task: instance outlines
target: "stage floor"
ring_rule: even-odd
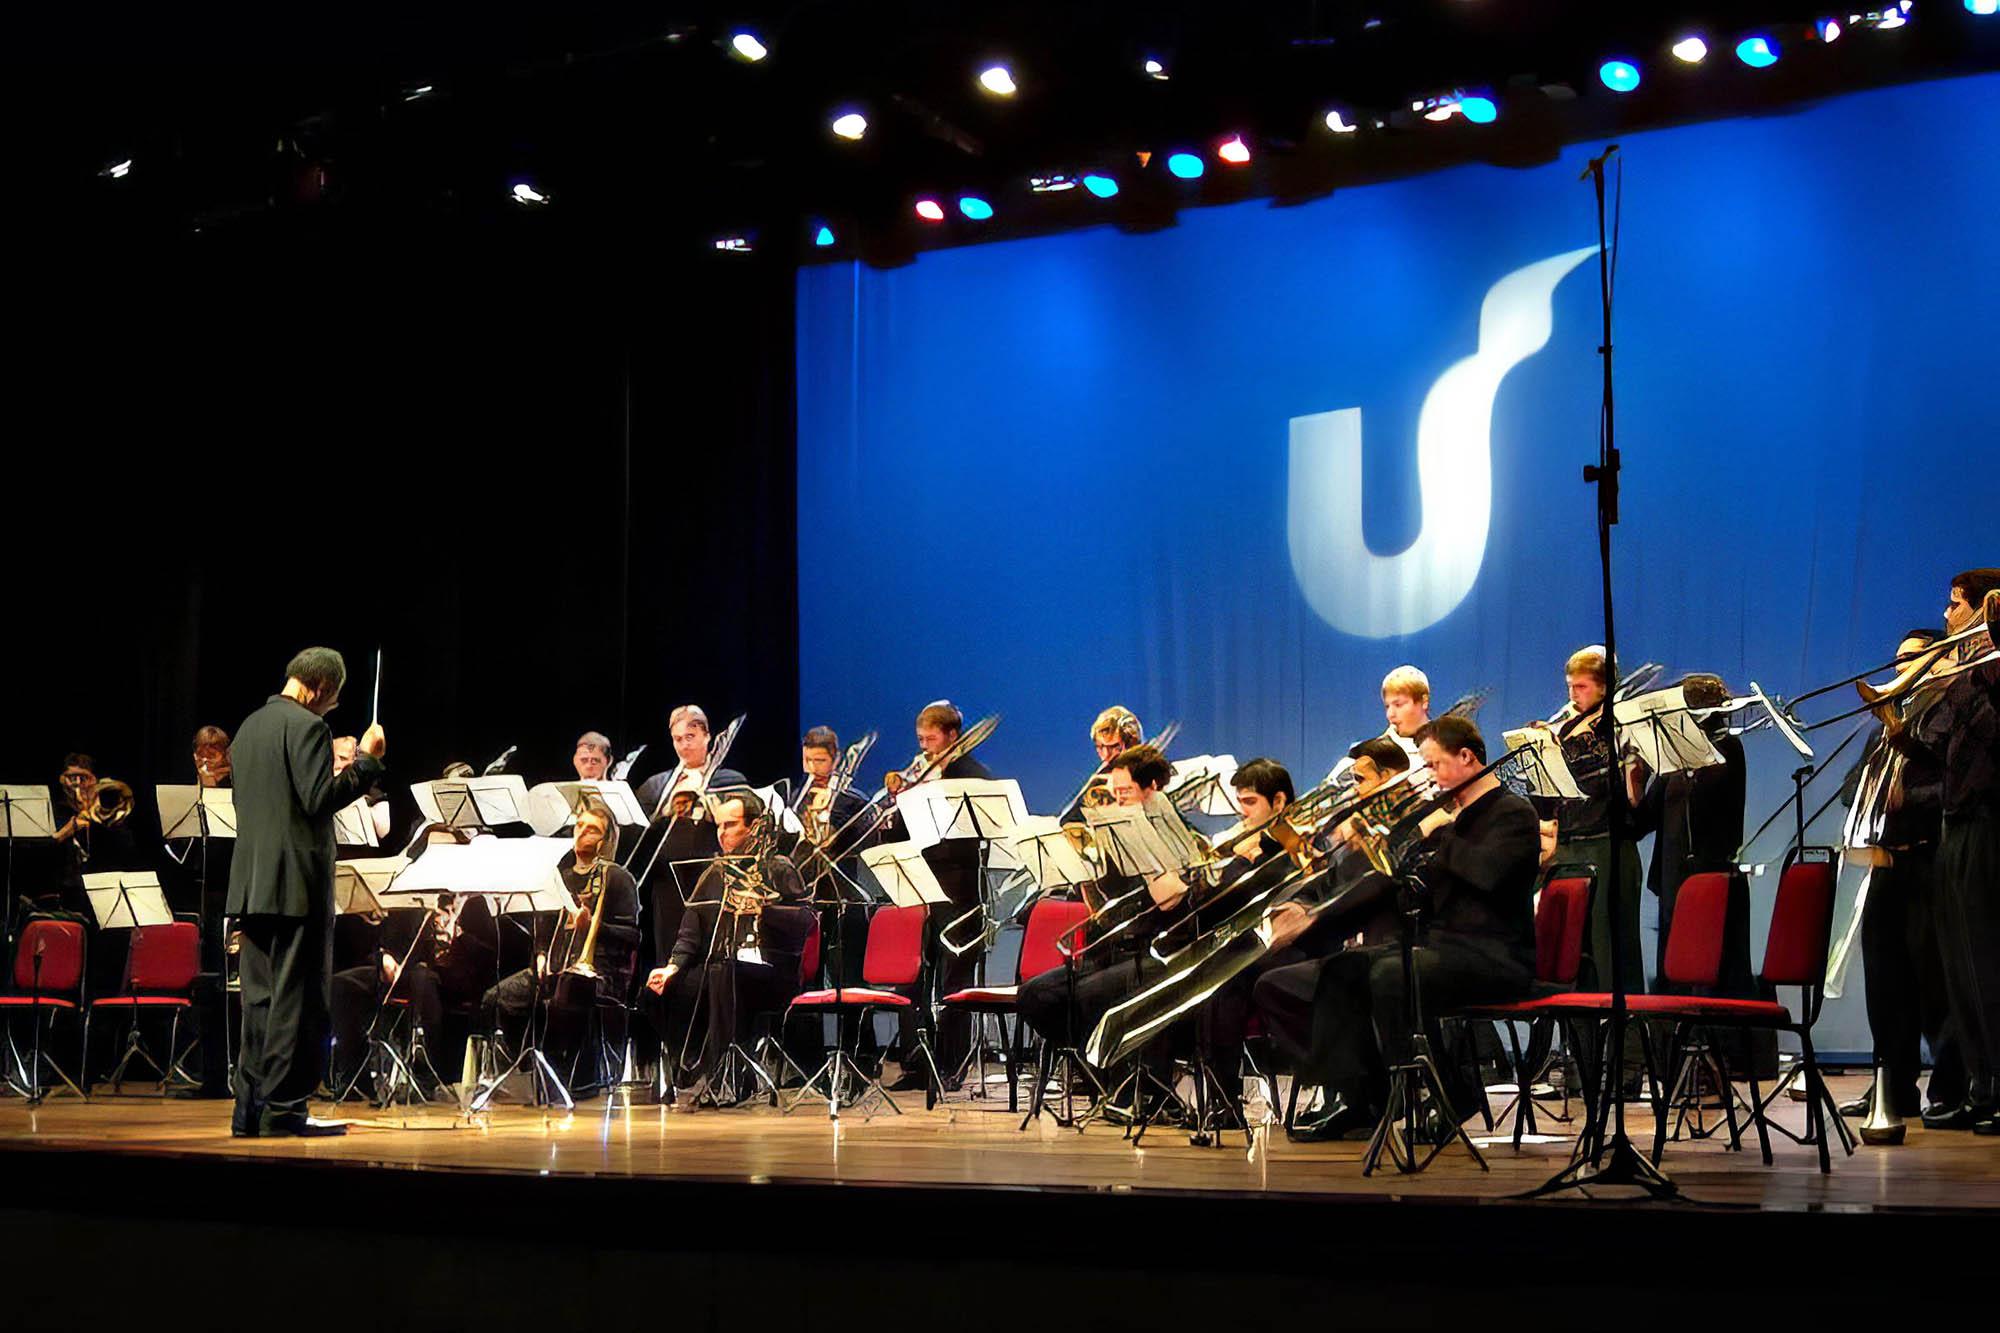
[[[62,1095],[29,1112],[19,1100],[0,1101],[0,1152],[30,1149],[118,1156],[387,1168],[420,1171],[678,1182],[909,1187],[1337,1199],[1499,1201],[1523,1193],[1556,1172],[1568,1158],[1569,1142],[1486,1147],[1491,1172],[1481,1172],[1461,1149],[1451,1149],[1420,1176],[1360,1175],[1361,1144],[1297,1145],[1276,1126],[1260,1127],[1249,1146],[1233,1132],[1224,1148],[1193,1147],[1182,1132],[1155,1128],[1136,1150],[1117,1126],[1097,1123],[1078,1133],[1043,1119],[1022,1132],[1019,1115],[1006,1113],[1003,1085],[997,1102],[957,1101],[927,1112],[919,1095],[899,1098],[906,1112],[828,1121],[823,1103],[784,1116],[769,1108],[693,1111],[590,1101],[570,1115],[505,1105],[470,1121],[441,1106],[406,1114],[355,1114],[348,1136],[329,1140],[243,1140],[229,1136],[227,1104],[102,1095],[87,1103]],[[1905,1145],[1835,1153],[1832,1174],[1821,1176],[1814,1151],[1774,1135],[1775,1165],[1764,1167],[1750,1131],[1743,1152],[1726,1151],[1723,1138],[1669,1144],[1663,1165],[1691,1202],[1733,1209],[1863,1212],[2000,1209],[2000,1140],[1925,1130],[1913,1121]],[[1636,1141],[1651,1146],[1651,1116],[1636,1106],[1629,1120]],[[1866,1076],[1833,1077],[1836,1098],[1858,1094]],[[1796,1130],[1803,1124],[1803,1106],[1786,1101],[1778,1116]],[[1568,1132],[1544,1120],[1545,1133]]]

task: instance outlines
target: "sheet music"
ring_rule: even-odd
[[[1205,841],[1187,825],[1178,808],[1165,794],[1157,792],[1146,797],[1142,807],[1149,823],[1162,844],[1173,855],[1172,869],[1183,869],[1197,859],[1207,847]]]
[[[1162,842],[1142,807],[1114,805],[1086,809],[1086,819],[1097,845],[1105,854],[1110,868],[1121,874],[1153,877],[1169,872],[1184,861],[1177,862],[1175,853]]]
[[[1039,888],[1044,890],[1087,883],[1096,879],[1096,872],[1071,841],[1056,816],[1031,816],[1016,825],[1006,844],[1019,864],[1030,872]]]
[[[378,897],[411,862],[407,856],[397,855],[388,857],[350,859],[336,863],[334,886],[335,909],[337,914],[365,914],[385,910]],[[414,896],[398,902],[396,906],[416,906],[421,900]]]
[[[337,811],[335,815],[335,837],[337,845],[350,846],[380,847],[380,838],[368,799],[364,796]]]
[[[1166,789],[1166,795],[1184,809],[1193,802],[1193,812],[1206,816],[1240,817],[1241,812],[1232,783],[1233,776],[1240,766],[1234,755],[1200,755],[1174,762],[1174,775]]]
[[[1613,707],[1622,742],[1656,774],[1667,774],[1723,764],[1724,760],[1688,709],[1682,687],[1676,686],[1620,700]]]
[[[894,905],[904,907],[925,904],[941,904],[949,901],[922,855],[923,848],[910,841],[880,844],[863,850],[860,855],[864,867],[875,879],[883,894]]]
[[[168,924],[173,918],[156,873],[148,871],[116,871],[84,874],[83,879],[85,893],[100,929],[128,928]]]
[[[463,845],[431,844],[385,891],[388,896],[445,891],[532,900],[531,910],[573,909],[575,904],[559,872],[559,865],[574,852],[570,839],[533,837],[503,839],[484,834]]]
[[[45,785],[0,784],[0,796],[5,799],[0,805],[0,837],[10,836],[16,840],[52,838],[55,830],[50,789]]]
[[[520,775],[503,774],[455,779],[441,779],[412,785],[411,792],[426,819],[458,828],[493,827],[507,823],[528,822],[529,801],[525,781]]]
[[[537,836],[553,836],[570,827],[585,796],[594,794],[606,805],[619,825],[643,828],[647,825],[646,814],[628,784],[624,781],[580,779],[542,783],[528,790],[526,800],[526,821]]]
[[[912,786],[897,795],[896,804],[911,841],[920,846],[930,846],[945,840],[979,838],[1004,839],[1014,826],[1030,816],[1018,782],[1013,779],[959,779],[938,779]]]
[[[1526,751],[1522,756],[1534,794],[1545,797],[1581,799],[1583,794],[1578,786],[1562,752],[1560,742],[1550,729],[1530,727],[1503,732],[1503,738],[1507,751]]]
[[[205,788],[198,785],[163,785],[156,787],[156,806],[159,813],[163,838],[171,840],[201,837],[204,821],[210,838],[236,837],[237,822],[232,790],[226,788]]]

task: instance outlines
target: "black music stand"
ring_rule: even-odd
[[[42,840],[54,837],[53,808],[49,788],[45,785],[0,785],[0,835],[6,842],[4,881],[0,886],[5,895],[4,955],[11,960],[17,931],[15,911],[16,899],[12,889],[12,875],[16,840]]]
[[[1362,1160],[1362,1175],[1371,1175],[1380,1165],[1385,1148],[1398,1172],[1406,1174],[1421,1172],[1454,1142],[1462,1142],[1483,1171],[1491,1169],[1464,1126],[1446,1093],[1433,1056],[1422,1003],[1420,978],[1413,959],[1421,907],[1414,902],[1416,882],[1399,877],[1396,886],[1413,900],[1405,910],[1400,942],[1401,965],[1410,1009],[1410,1057],[1391,1068],[1389,1093]],[[1419,1158],[1419,1113],[1427,1096],[1438,1135]]]

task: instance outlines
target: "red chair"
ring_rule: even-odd
[[[901,1109],[883,1086],[858,1066],[843,1037],[850,1017],[858,1020],[853,1026],[857,1045],[861,1023],[869,1021],[878,1009],[909,1009],[922,992],[925,970],[922,950],[928,908],[917,905],[909,907],[881,907],[871,918],[862,969],[862,984],[809,990],[795,996],[785,1013],[786,1024],[798,1010],[831,1012],[836,1020],[836,1041],[825,1062],[785,1110],[790,1112],[824,1083],[830,1115],[836,1117],[850,1077],[863,1089],[862,1096],[877,1094],[900,1115]],[[942,1085],[928,1038],[920,1029],[918,1051],[927,1066],[926,1109],[934,1108]]]
[[[65,1073],[43,1046],[44,1020],[52,1038],[56,1016],[62,1013],[81,1014],[84,1008],[86,939],[81,922],[42,918],[27,920],[18,939],[12,976],[13,990],[0,996],[0,1012],[8,1023],[11,1043],[12,1017],[16,1011],[27,1010],[35,1023],[28,1085],[17,1090],[32,1103],[42,1099],[42,1068],[45,1063],[71,1090],[87,1100],[88,1093]],[[86,1055],[80,1044],[79,1069]],[[86,1025],[78,1023],[80,1035]]]
[[[1525,1133],[1535,1132],[1532,1086],[1556,1053],[1552,1033],[1562,1016],[1547,1005],[1549,1000],[1573,991],[1580,969],[1595,875],[1591,867],[1562,867],[1577,873],[1556,875],[1545,882],[1535,914],[1536,980],[1530,998],[1516,1003],[1463,1007],[1446,1016],[1463,1020],[1505,1023],[1511,1064],[1515,1073],[1514,1146],[1520,1148]],[[1530,1039],[1525,1050],[1512,1023],[1531,1023]]]
[[[182,1015],[192,1008],[192,989],[200,971],[200,931],[194,922],[179,921],[135,928],[131,934],[122,994],[93,1000],[85,1013],[84,1070],[86,1081],[90,1023],[102,1011],[124,1011],[128,1020],[124,1051],[112,1075],[113,1092],[119,1091],[126,1067],[135,1056],[144,1059],[159,1072],[159,1090],[164,1093],[179,1057],[178,1030]],[[171,1019],[164,1061],[145,1048],[138,1021],[144,1012],[165,1012]]]
[[[1828,1121],[1838,1128],[1845,1151],[1852,1155],[1853,1142],[1819,1073],[1810,1033],[1821,1011],[1835,895],[1836,865],[1830,848],[1807,848],[1788,857],[1782,870],[1759,975],[1765,986],[1798,986],[1802,992],[1799,1017],[1778,1001],[1690,995],[1628,996],[1628,1009],[1639,1021],[1675,1023],[1669,1050],[1678,1058],[1691,1037],[1719,1027],[1770,1029],[1795,1034],[1802,1046],[1801,1068],[1807,1081],[1807,1130],[1796,1140],[1817,1145],[1821,1172],[1831,1172]],[[1714,987],[1720,974],[1729,878],[1726,874],[1691,876],[1679,889],[1667,954],[1667,980],[1686,985]],[[1764,1098],[1753,1070],[1750,1074],[1751,1114],[1757,1126],[1764,1163],[1771,1164],[1768,1109],[1779,1090]],[[1601,1013],[1611,1007],[1609,995],[1573,994],[1552,1000],[1573,1013]],[[1665,1140],[1665,1101],[1655,1077],[1656,1161]]]
[[[1033,905],[1025,927],[1013,985],[966,988],[941,998],[941,1006],[973,1014],[995,1015],[1004,1023],[1011,1015],[1014,1019],[1008,1066],[1009,1113],[1018,1111],[1018,1073],[1025,1049],[1024,1028],[1017,1011],[1020,982],[1062,966],[1065,959],[1057,944],[1089,919],[1089,907],[1081,901],[1060,900],[1044,896]]]

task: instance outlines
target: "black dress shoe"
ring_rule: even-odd
[[[1838,1105],[1837,1110],[1842,1117],[1864,1119],[1868,1116],[1874,1093],[1873,1085],[1857,1097]]]
[[[1922,1116],[1922,1121],[1926,1129],[1937,1130],[1960,1130],[1969,1129],[1991,1110],[1984,1112],[1968,1103],[1962,1102],[1952,1106],[1945,1107],[1934,1105],[1926,1108]]]
[[[1341,1094],[1330,1095],[1323,1110],[1309,1117],[1300,1117],[1295,1125],[1287,1130],[1287,1137],[1294,1142],[1309,1143],[1339,1141],[1358,1131],[1371,1131],[1378,1117],[1365,1109],[1351,1104]]]
[[[2000,1110],[1991,1110],[1981,1118],[1976,1120],[1971,1127],[1971,1132],[1976,1135],[1985,1136],[2000,1136]]]

